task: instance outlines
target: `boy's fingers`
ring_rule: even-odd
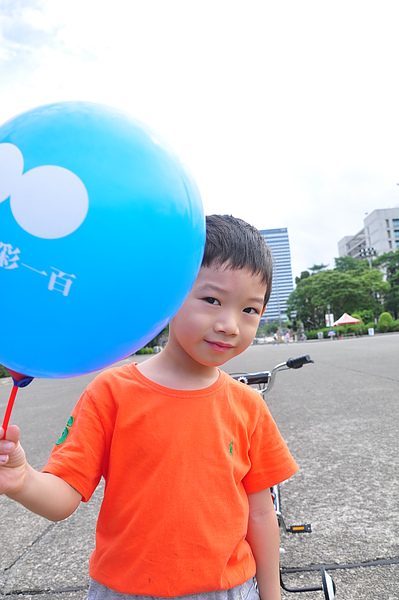
[[[7,440],[2,440],[0,443],[0,452],[6,454],[11,452],[15,449],[16,445],[14,442]]]
[[[0,466],[3,466],[8,463],[9,459],[9,455],[14,451],[16,447],[16,443],[13,441],[6,439],[0,439]],[[0,434],[2,430],[0,428]]]

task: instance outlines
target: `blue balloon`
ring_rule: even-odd
[[[156,135],[130,116],[113,108],[87,102],[64,102],[40,107],[18,116],[0,127],[0,363],[20,373],[36,377],[63,378],[95,371],[123,359],[144,345],[162,330],[182,305],[194,282],[202,260],[205,238],[205,220],[199,190],[189,172],[178,158]]]

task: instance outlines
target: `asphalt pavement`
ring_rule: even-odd
[[[318,584],[318,566],[324,565],[337,585],[337,599],[391,600],[399,598],[399,487],[398,474],[399,398],[399,334],[386,334],[371,337],[253,346],[224,367],[227,372],[266,370],[292,356],[309,353],[315,362],[298,370],[279,373],[275,386],[265,399],[300,468],[299,472],[282,486],[283,511],[287,523],[312,523],[312,533],[292,535],[281,533],[283,552],[281,562],[289,586]],[[88,560],[94,544],[95,523],[101,500],[102,488],[101,484],[90,502],[79,507],[75,514],[64,522],[53,524],[31,513],[4,497],[0,497],[0,598],[51,599],[56,600],[85,599],[88,585]],[[37,468],[43,466],[55,441],[61,433],[77,399],[94,374],[71,379],[59,380],[34,380],[27,388],[19,389],[11,421],[20,425],[22,442],[31,464]],[[11,389],[11,380],[0,381],[0,420],[4,413]],[[283,591],[283,598],[323,599],[322,593],[314,592],[297,596]]]

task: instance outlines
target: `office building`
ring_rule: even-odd
[[[399,249],[399,205],[398,207],[387,209],[378,209],[373,211],[364,218],[364,227],[357,234],[350,236],[346,236],[338,242],[338,251],[340,257],[348,255],[357,258],[383,254],[387,252],[393,252]]]
[[[288,298],[290,294],[294,289],[293,284],[290,249],[288,232],[287,228],[282,228],[278,229],[274,229],[260,230],[272,252],[274,265],[273,274],[272,291],[271,296],[266,309],[264,320],[268,322],[275,321],[284,321],[288,319],[286,304]]]

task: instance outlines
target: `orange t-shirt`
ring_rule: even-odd
[[[220,371],[218,380],[208,388],[190,391],[165,388],[145,378],[133,364],[104,371],[91,382],[74,409],[64,441],[56,445],[44,470],[62,478],[78,491],[87,502],[103,476],[105,480],[105,492],[97,524],[96,546],[90,560],[90,577],[119,593],[170,597],[231,588],[244,583],[255,574],[255,562],[246,537],[248,518],[247,494],[257,492],[292,476],[298,469],[262,398],[257,392]]]

